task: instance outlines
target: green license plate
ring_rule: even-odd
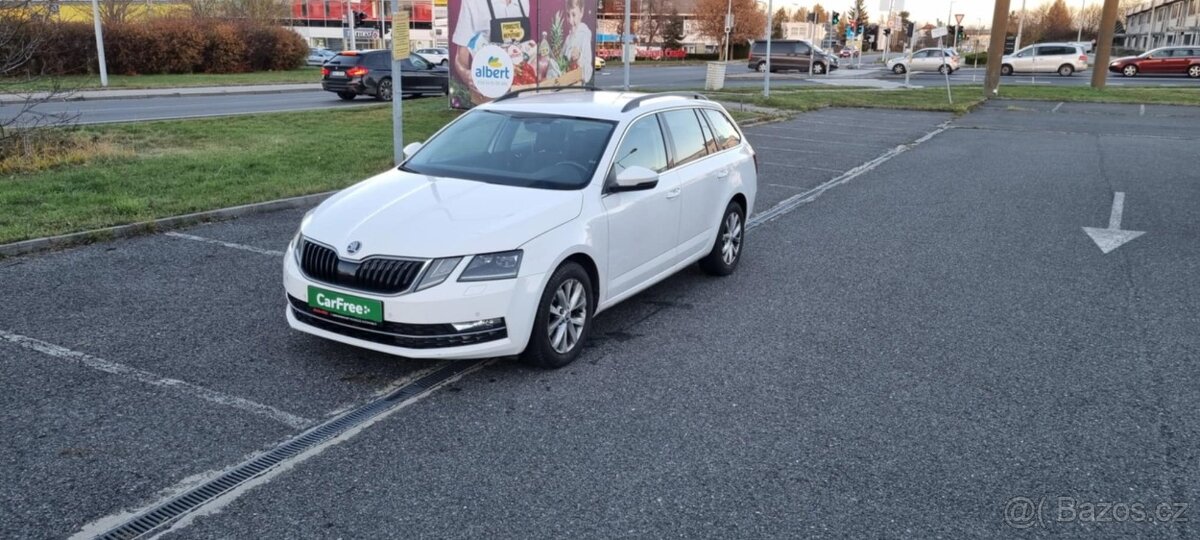
[[[308,305],[315,309],[351,318],[379,323],[383,322],[383,309],[381,301],[363,298],[309,286],[308,291]]]

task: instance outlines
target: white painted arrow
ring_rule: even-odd
[[[1121,230],[1120,226],[1123,214],[1124,192],[1115,192],[1108,228],[1104,229],[1087,227],[1083,227],[1084,232],[1093,240],[1104,254],[1109,253],[1124,244],[1144,234],[1142,231]]]

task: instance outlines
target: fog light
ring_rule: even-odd
[[[457,332],[480,331],[501,327],[505,324],[503,318],[491,318],[482,320],[458,323],[451,324]]]

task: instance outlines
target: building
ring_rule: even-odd
[[[360,49],[385,47],[391,35],[391,18],[379,16],[391,12],[391,0],[291,0],[290,18],[283,23],[305,38],[310,46],[341,50],[349,47],[349,31],[346,15],[351,12],[360,12],[365,14],[363,25],[355,29],[355,45]],[[447,44],[446,23],[446,0],[425,0],[427,1],[403,2],[402,9],[408,8],[410,20],[410,41],[413,48],[443,46]],[[387,18],[386,24],[381,28],[382,18]]]
[[[680,41],[681,46],[687,53],[716,53],[720,46],[720,41],[701,35],[695,16],[695,0],[674,0],[670,3],[658,3],[659,8],[666,8],[666,13],[650,13],[653,4],[639,0],[631,0],[631,22],[639,43],[639,48],[643,45],[649,45],[643,35],[644,23],[656,18],[663,19],[677,12],[683,20],[683,37]],[[611,56],[620,45],[620,32],[623,24],[625,0],[601,0],[597,16],[597,37],[602,52],[608,50]]]
[[[1131,8],[1126,13],[1125,33],[1123,45],[1129,49],[1147,50],[1168,45],[1189,45],[1200,44],[1200,0],[1152,0]]]

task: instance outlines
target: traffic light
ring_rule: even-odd
[[[835,25],[839,24],[840,18],[839,14],[837,11],[833,11],[831,15],[831,24]]]
[[[364,26],[367,14],[363,11],[354,11],[355,25],[356,27],[360,27]]]
[[[886,28],[883,30],[883,34],[886,36],[890,36],[892,30],[890,29],[892,28]]]
[[[809,12],[807,15],[807,21],[813,23],[817,22],[816,17],[816,13],[814,12]]]
[[[866,30],[865,22],[861,20],[856,20],[855,29],[856,27],[856,33],[860,35]]]
[[[910,38],[914,37],[914,21],[907,21],[905,24],[905,34]]]

